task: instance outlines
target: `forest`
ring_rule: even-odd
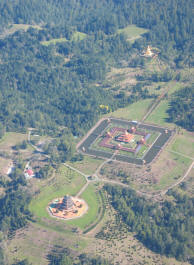
[[[15,233],[16,230],[26,225],[28,220],[31,220],[32,216],[28,209],[28,205],[31,197],[26,187],[26,181],[23,175],[23,171],[18,163],[15,170],[10,176],[10,180],[5,180],[2,178],[0,178],[0,186],[4,187],[4,191],[5,195],[0,199],[0,209],[1,207],[0,216],[0,229],[4,234],[6,236],[10,236]]]
[[[153,202],[142,197],[137,196],[136,192],[125,188],[115,187],[107,185],[104,188],[111,197],[111,203],[114,208],[122,218],[123,222],[128,225],[130,231],[135,232],[137,238],[147,247],[153,251],[169,257],[176,257],[176,259],[183,261],[193,261],[193,224],[193,210],[194,199],[187,196],[188,195],[183,195],[175,191],[169,191],[168,194],[172,196],[173,200],[166,200],[162,203]]]
[[[30,1],[23,0],[10,2],[3,0],[0,4],[0,28],[3,37],[0,38],[0,128],[0,138],[3,131],[25,131],[27,127],[35,127],[49,134],[55,134],[62,125],[68,127],[74,135],[82,135],[98,118],[101,112],[99,105],[109,105],[109,111],[122,107],[140,99],[151,96],[140,89],[128,96],[121,96],[104,89],[103,84],[106,74],[113,65],[122,66],[122,60],[127,61],[132,57],[133,53],[142,50],[146,43],[151,42],[161,50],[160,57],[179,67],[184,65],[193,66],[192,49],[192,1],[188,0],[186,5],[183,1],[174,0],[169,2],[164,0],[158,0],[150,2],[145,0],[116,1],[112,0],[96,1],[70,1],[63,0],[59,1],[47,0],[40,1],[36,0]],[[142,38],[137,40],[132,45],[123,34],[117,34],[117,30],[133,23],[149,30]],[[29,28],[26,32],[21,30],[9,35],[3,35],[12,23],[39,25],[39,28]],[[64,38],[68,41],[53,44],[46,46],[41,43],[55,38]],[[77,32],[85,33],[86,38],[76,40],[71,37]],[[143,65],[143,59],[131,60],[131,66],[138,66],[138,61]]]
[[[177,125],[182,127],[190,131],[194,131],[194,88],[193,86],[191,87],[187,87],[175,93],[174,92],[173,98],[170,103],[170,107],[168,111],[169,117],[168,121],[176,123]]]
[[[192,0],[183,1],[177,0],[168,1],[164,0],[149,1],[145,0],[68,0],[0,0],[0,140],[7,131],[26,132],[28,127],[36,128],[40,135],[46,134],[52,136],[54,140],[44,146],[44,152],[50,156],[52,165],[69,160],[82,160],[81,156],[74,154],[75,148],[73,141],[77,136],[82,136],[98,119],[102,113],[113,111],[120,107],[124,107],[138,100],[157,96],[143,89],[143,85],[139,84],[135,85],[129,95],[119,91],[108,90],[106,86],[106,74],[114,67],[144,67],[145,63],[143,58],[133,56],[139,54],[149,43],[159,48],[161,59],[169,64],[172,69],[180,69],[194,66],[192,47],[192,33],[193,27]],[[124,189],[107,186],[104,188],[112,198],[112,205],[120,215],[131,231],[135,232],[139,240],[149,248],[158,253],[175,257],[180,260],[193,260],[192,251],[193,200],[172,191],[173,201],[166,201],[160,204],[150,202],[137,196],[134,192]],[[0,230],[6,237],[10,237],[18,229],[24,226],[33,218],[27,207],[31,199],[23,175],[22,166],[18,164],[16,169],[10,177],[9,181],[4,181],[1,177],[0,184],[4,191],[4,196],[0,198]],[[169,110],[169,121],[183,127],[188,130],[193,131],[193,87],[187,87],[173,95]],[[53,251],[48,258],[51,265],[76,264],[84,264],[93,265],[102,264],[107,265],[107,261],[82,255],[74,262],[71,257],[71,253],[65,252],[57,255]],[[118,34],[118,30],[129,25],[135,25],[149,30],[133,43],[129,42],[124,34]],[[154,73],[146,79],[139,77],[140,81],[166,82],[172,79],[170,72],[166,71],[160,74]],[[10,27],[14,24],[28,24],[33,26],[25,30],[18,30],[9,34]],[[39,177],[44,178],[48,175],[49,167],[45,167],[40,173]],[[0,245],[0,263],[3,263],[3,252]],[[63,38],[63,42],[52,42],[52,39]],[[26,259],[16,264],[30,264]],[[15,149],[26,147],[26,142],[23,143]],[[100,109],[102,105],[108,106],[107,111]]]

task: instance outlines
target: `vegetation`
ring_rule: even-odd
[[[85,254],[78,255],[75,259],[75,255],[71,254],[69,249],[63,249],[58,246],[56,246],[55,249],[52,250],[48,256],[49,261],[50,261],[49,265],[83,265],[81,264],[88,265],[111,265],[109,262],[99,257],[93,258],[89,257]]]
[[[61,166],[58,170],[56,174],[56,177],[52,183],[49,186],[41,187],[37,195],[32,200],[29,208],[36,218],[40,218],[44,217],[51,218],[46,209],[47,206],[49,202],[50,202],[54,199],[59,197],[63,197],[66,194],[75,195],[85,183],[85,181],[83,177],[73,171],[68,169],[64,166]]]
[[[89,208],[87,213],[82,217],[78,219],[67,221],[67,223],[80,228],[83,229],[84,229],[89,226],[95,222],[98,216],[100,208],[100,200],[99,195],[93,185],[89,185],[86,190],[85,190],[81,196],[86,202],[87,203]]]
[[[43,148],[45,153],[50,156],[50,162],[52,162],[54,164],[64,162],[67,160],[75,159],[76,161],[76,157],[74,156],[75,150],[75,148],[73,136],[70,130],[66,129],[62,129],[58,135],[57,139],[55,139],[50,141],[45,144]],[[78,159],[79,159],[78,155],[77,158]]]
[[[187,87],[178,91],[173,94],[173,97],[170,103],[170,107],[168,111],[169,117],[168,121],[176,123],[177,125],[182,127],[190,131],[194,131],[194,115],[193,111],[194,105],[194,86],[190,87]]]
[[[138,27],[134,25],[129,25],[131,26],[128,26],[122,29],[118,29],[117,32],[117,33],[121,34],[125,34],[126,36],[129,41],[134,41],[136,39],[141,37],[141,35],[147,32],[147,30],[143,28]]]
[[[160,204],[150,202],[143,198],[137,196],[137,195],[134,191],[127,189],[118,187],[114,187],[106,185],[105,189],[111,197],[112,205],[121,217],[124,222],[128,225],[132,232],[136,232],[138,238],[145,246],[158,253],[169,256],[175,257],[179,260],[186,260],[193,259],[192,248],[193,236],[192,232],[193,222],[193,214],[192,210],[193,206],[193,199],[172,191],[168,193],[173,197],[173,201],[165,201]]]
[[[121,108],[111,113],[111,115],[117,118],[131,119],[136,120],[141,120],[145,114],[148,110],[148,109],[151,104],[153,99],[146,99],[144,100],[139,100],[139,101],[132,104],[124,108]]]
[[[74,195],[83,187],[86,179],[65,167],[59,165],[68,160],[84,173],[92,174],[101,162],[75,153],[75,143],[101,116],[109,114],[117,117],[141,120],[151,105],[156,96],[168,90],[168,85],[181,80],[182,90],[170,95],[176,88],[170,90],[147,120],[156,124],[168,126],[168,122],[172,122],[192,132],[193,128],[193,87],[184,83],[188,77],[182,73],[194,66],[192,46],[192,1],[166,0],[149,1],[145,0],[92,0],[88,1],[48,0],[0,0],[0,156],[8,160],[5,169],[10,164],[16,162],[16,169],[8,176],[0,178],[0,229],[5,238],[9,237],[18,229],[24,227],[34,214],[34,220],[44,227],[56,227],[46,210],[48,203],[53,199],[68,193]],[[155,252],[180,259],[193,261],[192,252],[192,212],[193,200],[176,192],[171,193],[171,200],[155,204],[138,197],[135,193],[124,189],[106,186],[106,190],[112,198],[112,205],[121,216],[127,228],[136,233],[139,240]],[[23,175],[24,165],[28,159],[36,159],[37,150],[29,150],[27,135],[28,128],[36,128],[40,136],[49,135],[48,139],[42,147],[43,155],[47,155],[49,165],[43,165],[39,172],[39,180],[33,178],[30,189]],[[81,218],[67,222],[71,230],[71,225],[86,230],[94,225],[100,210],[99,198],[95,186],[89,185],[82,195],[89,207],[88,213]],[[93,258],[64,250],[58,253],[52,252],[48,257],[51,264],[109,264],[100,258]],[[155,188],[162,188],[181,175],[191,160],[185,156],[192,156],[192,148],[187,143],[183,149],[184,158],[178,154],[172,155],[177,162],[177,167],[163,176]],[[122,87],[111,75],[111,81],[106,78],[108,73],[114,68],[125,69],[133,69],[133,79],[130,85],[126,82]],[[157,59],[166,66],[154,65],[153,60],[139,56],[149,43],[157,49],[158,55]],[[185,139],[179,135],[168,152],[180,152]],[[6,260],[0,245],[0,263],[4,264]],[[22,255],[16,264],[30,264]],[[26,158],[25,162],[20,160],[20,155]],[[61,226],[59,230],[64,232],[66,228]],[[118,74],[121,81],[124,76]]]
[[[24,187],[26,186],[26,182],[22,173],[23,173],[20,167],[20,165],[18,165],[15,171],[9,176],[11,177],[11,181],[6,182],[2,182],[1,185],[3,185],[5,189],[5,194],[0,200],[1,213],[0,214],[0,230],[6,235],[13,232],[27,224],[27,220],[31,219],[32,216],[28,209],[28,205],[30,201],[30,196],[26,191]]]
[[[52,0],[37,1],[13,1],[9,3],[3,0],[0,5],[0,30],[6,30],[9,24],[18,25],[18,31],[0,40],[1,53],[0,58],[0,86],[1,90],[0,99],[0,120],[2,124],[8,131],[12,130],[25,131],[27,127],[35,127],[53,134],[62,126],[66,126],[76,135],[83,134],[83,130],[89,129],[101,112],[99,105],[108,105],[110,110],[114,110],[119,107],[123,107],[140,99],[151,96],[146,90],[136,87],[132,94],[107,92],[103,87],[103,82],[110,66],[119,65],[124,61],[132,66],[144,66],[144,59],[138,57],[134,59],[133,55],[142,50],[146,42],[151,42],[161,49],[160,58],[168,59],[179,68],[185,63],[192,66],[191,47],[192,28],[191,23],[192,13],[191,0],[185,4],[176,0],[171,3],[164,0],[152,2],[142,1],[110,1],[90,1],[90,4],[77,2],[60,1],[54,5]],[[173,78],[168,70],[163,73],[155,73],[150,76],[155,81],[165,81]],[[132,44],[126,40],[130,37],[143,33],[142,37]],[[47,46],[40,45],[41,43],[52,44]],[[95,86],[97,81],[101,85]],[[136,28],[134,24],[141,28]]]

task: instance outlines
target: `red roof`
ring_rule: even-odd
[[[126,143],[130,142],[133,138],[134,136],[133,135],[128,133],[129,134],[123,134],[119,136],[118,136],[116,140],[123,142],[127,142]]]
[[[25,172],[30,176],[34,175],[34,172],[30,169],[29,169]]]

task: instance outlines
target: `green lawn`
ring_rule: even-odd
[[[74,220],[67,221],[67,223],[80,228],[83,229],[95,222],[97,218],[99,210],[99,203],[100,201],[99,194],[96,194],[96,189],[94,185],[92,184],[90,184],[87,188],[82,194],[81,196],[87,203],[89,208],[87,213],[82,217]]]
[[[82,186],[86,183],[84,178],[74,171],[69,169],[64,166],[62,166],[57,176],[56,181],[51,184],[40,189],[40,194],[33,198],[30,204],[29,209],[34,215],[37,221],[40,225],[51,229],[59,232],[65,230],[61,225],[64,221],[66,225],[67,224],[84,229],[96,220],[98,214],[99,208],[99,202],[100,200],[98,196],[95,191],[96,191],[95,186],[91,184],[86,189],[81,196],[87,203],[89,208],[87,213],[80,218],[74,220],[66,221],[57,219],[56,225],[55,222],[49,223],[45,220],[56,220],[49,215],[46,209],[49,202],[56,198],[64,196],[66,194],[74,195],[80,190]]]
[[[54,38],[56,39],[52,39],[47,41],[42,41],[41,44],[47,46],[51,44],[55,44],[54,45],[57,43],[69,41],[66,38]],[[87,34],[80,32],[75,32],[72,36],[71,40],[70,41],[79,41],[84,39],[85,37],[86,39]]]
[[[71,41],[79,41],[85,39],[87,36],[87,34],[80,32],[79,33],[78,31],[74,33],[71,39]]]
[[[86,182],[85,178],[74,171],[68,169],[64,166],[62,166],[59,171],[54,182],[48,186],[42,187],[44,188],[40,188],[40,193],[35,197],[33,199],[30,204],[29,208],[32,213],[37,217],[41,218],[44,217],[51,218],[46,209],[47,206],[49,202],[56,198],[64,196],[65,194],[74,195],[77,193]]]
[[[138,27],[134,25],[130,25],[122,29],[120,29],[116,32],[119,34],[124,33],[127,37],[130,42],[130,40],[132,41],[136,39],[142,37],[140,36],[148,31],[147,29]]]
[[[145,114],[147,112],[150,105],[153,99],[144,99],[146,100],[141,100],[130,105],[124,108],[121,108],[105,116],[112,116],[118,118],[122,118],[132,120],[141,120]]]
[[[88,156],[84,156],[84,159],[82,161],[72,162],[71,163],[69,162],[67,163],[73,167],[77,168],[77,169],[86,174],[91,175],[94,173],[97,168],[103,161],[104,160]]]
[[[163,175],[158,183],[154,185],[153,186],[154,189],[157,190],[163,189],[167,187],[175,182],[181,177],[184,175],[187,169],[190,165],[191,164],[191,160],[178,154],[171,153],[169,154],[170,159],[174,160],[176,163],[176,165],[167,173]]]
[[[0,138],[0,149],[6,148],[6,149],[17,144],[17,143],[21,143],[23,140],[27,140],[27,134],[18,133],[12,132],[9,132],[5,133],[5,134],[1,140]]]
[[[169,107],[169,101],[167,100],[162,100],[159,104],[148,117],[146,120],[146,122],[148,122],[160,125],[161,126],[170,127],[174,127],[174,124],[166,122],[166,120],[168,117],[167,110]]]
[[[192,136],[189,136],[188,133],[185,137],[185,135],[176,135],[176,137],[172,144],[169,146],[169,150],[170,150],[181,153],[188,156],[194,157],[194,141]]]
[[[41,44],[45,46],[49,46],[50,44],[54,44],[62,42],[64,42],[69,41],[65,38],[54,38],[56,39],[52,39],[47,41],[42,41]]]

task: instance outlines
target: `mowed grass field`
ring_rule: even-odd
[[[192,158],[194,158],[194,139],[193,134],[186,132],[184,134],[180,135],[181,134],[176,135],[174,140],[170,146],[169,145],[168,150],[170,150],[188,156]]]
[[[169,89],[168,93],[169,99],[160,100],[162,101],[159,104],[152,112],[147,118],[145,122],[157,124],[161,126],[172,128],[173,128],[176,126],[172,123],[167,122],[167,120],[169,117],[167,110],[168,110],[170,106],[169,106],[172,96],[173,93],[179,90],[185,86],[185,84],[180,82],[175,81],[171,81],[165,84],[162,84],[162,86],[166,88],[168,87]],[[164,90],[160,90],[160,94],[162,91]],[[158,84],[160,84],[159,82]]]
[[[145,122],[155,124],[157,124],[161,126],[172,128],[176,127],[175,126],[174,124],[170,123],[167,122],[168,116],[169,118],[167,111],[169,107],[169,101],[167,100],[162,100],[156,108],[148,117]]]
[[[96,191],[96,187],[92,184],[89,184],[89,185],[85,191],[81,194],[81,198],[82,198],[87,202],[89,209],[88,207],[88,212],[80,218],[68,221],[67,222],[67,223],[80,228],[80,229],[84,229],[96,221],[98,215],[99,209],[100,200],[99,195]]]
[[[30,204],[29,208],[30,210],[36,217],[40,218],[44,217],[51,218],[53,219],[49,214],[46,209],[47,205],[54,199],[59,197],[63,197],[65,194],[74,195],[77,193],[86,182],[85,178],[74,171],[71,170],[66,168],[65,166],[61,166],[57,173],[53,182],[47,186],[47,185],[41,188],[40,189],[40,193],[36,196],[33,199]]]
[[[6,150],[17,144],[23,142],[21,141],[27,140],[27,134],[18,133],[12,132],[9,132],[5,133],[5,134],[1,140],[0,138],[0,149],[4,149]]]
[[[57,43],[69,41],[69,40],[68,40],[65,38],[56,38],[46,41],[42,41],[41,44],[47,46],[51,44],[55,44]],[[86,39],[87,34],[80,32],[75,32],[72,36],[71,40],[70,41],[80,41],[84,39],[85,37]]]
[[[104,116],[110,116],[118,118],[122,118],[130,120],[137,120],[137,121],[141,120],[148,110],[153,100],[154,99],[144,99],[146,100],[141,100],[130,105],[124,108],[121,108],[107,115]]]
[[[148,31],[147,29],[138,27],[134,25],[130,25],[122,29],[120,29],[116,32],[119,34],[123,33],[128,37],[126,38],[130,41],[132,41],[141,37],[141,35],[147,32]]]
[[[160,160],[164,167],[165,164],[166,169],[161,169],[162,174],[160,178],[159,177],[159,181],[157,184],[153,185],[153,188],[156,190],[160,190],[166,188],[170,185],[174,183],[185,174],[186,171],[192,162],[192,160],[186,157],[184,157],[181,155],[175,153],[171,153],[166,151],[162,151],[164,152],[162,157],[159,159],[158,163],[159,169],[160,167]],[[162,163],[163,158],[167,161],[164,163]]]
[[[103,161],[102,159],[95,158],[88,156],[84,156],[84,159],[81,161],[71,162],[71,163],[69,162],[68,164],[86,174],[91,175],[93,174],[98,167]]]

